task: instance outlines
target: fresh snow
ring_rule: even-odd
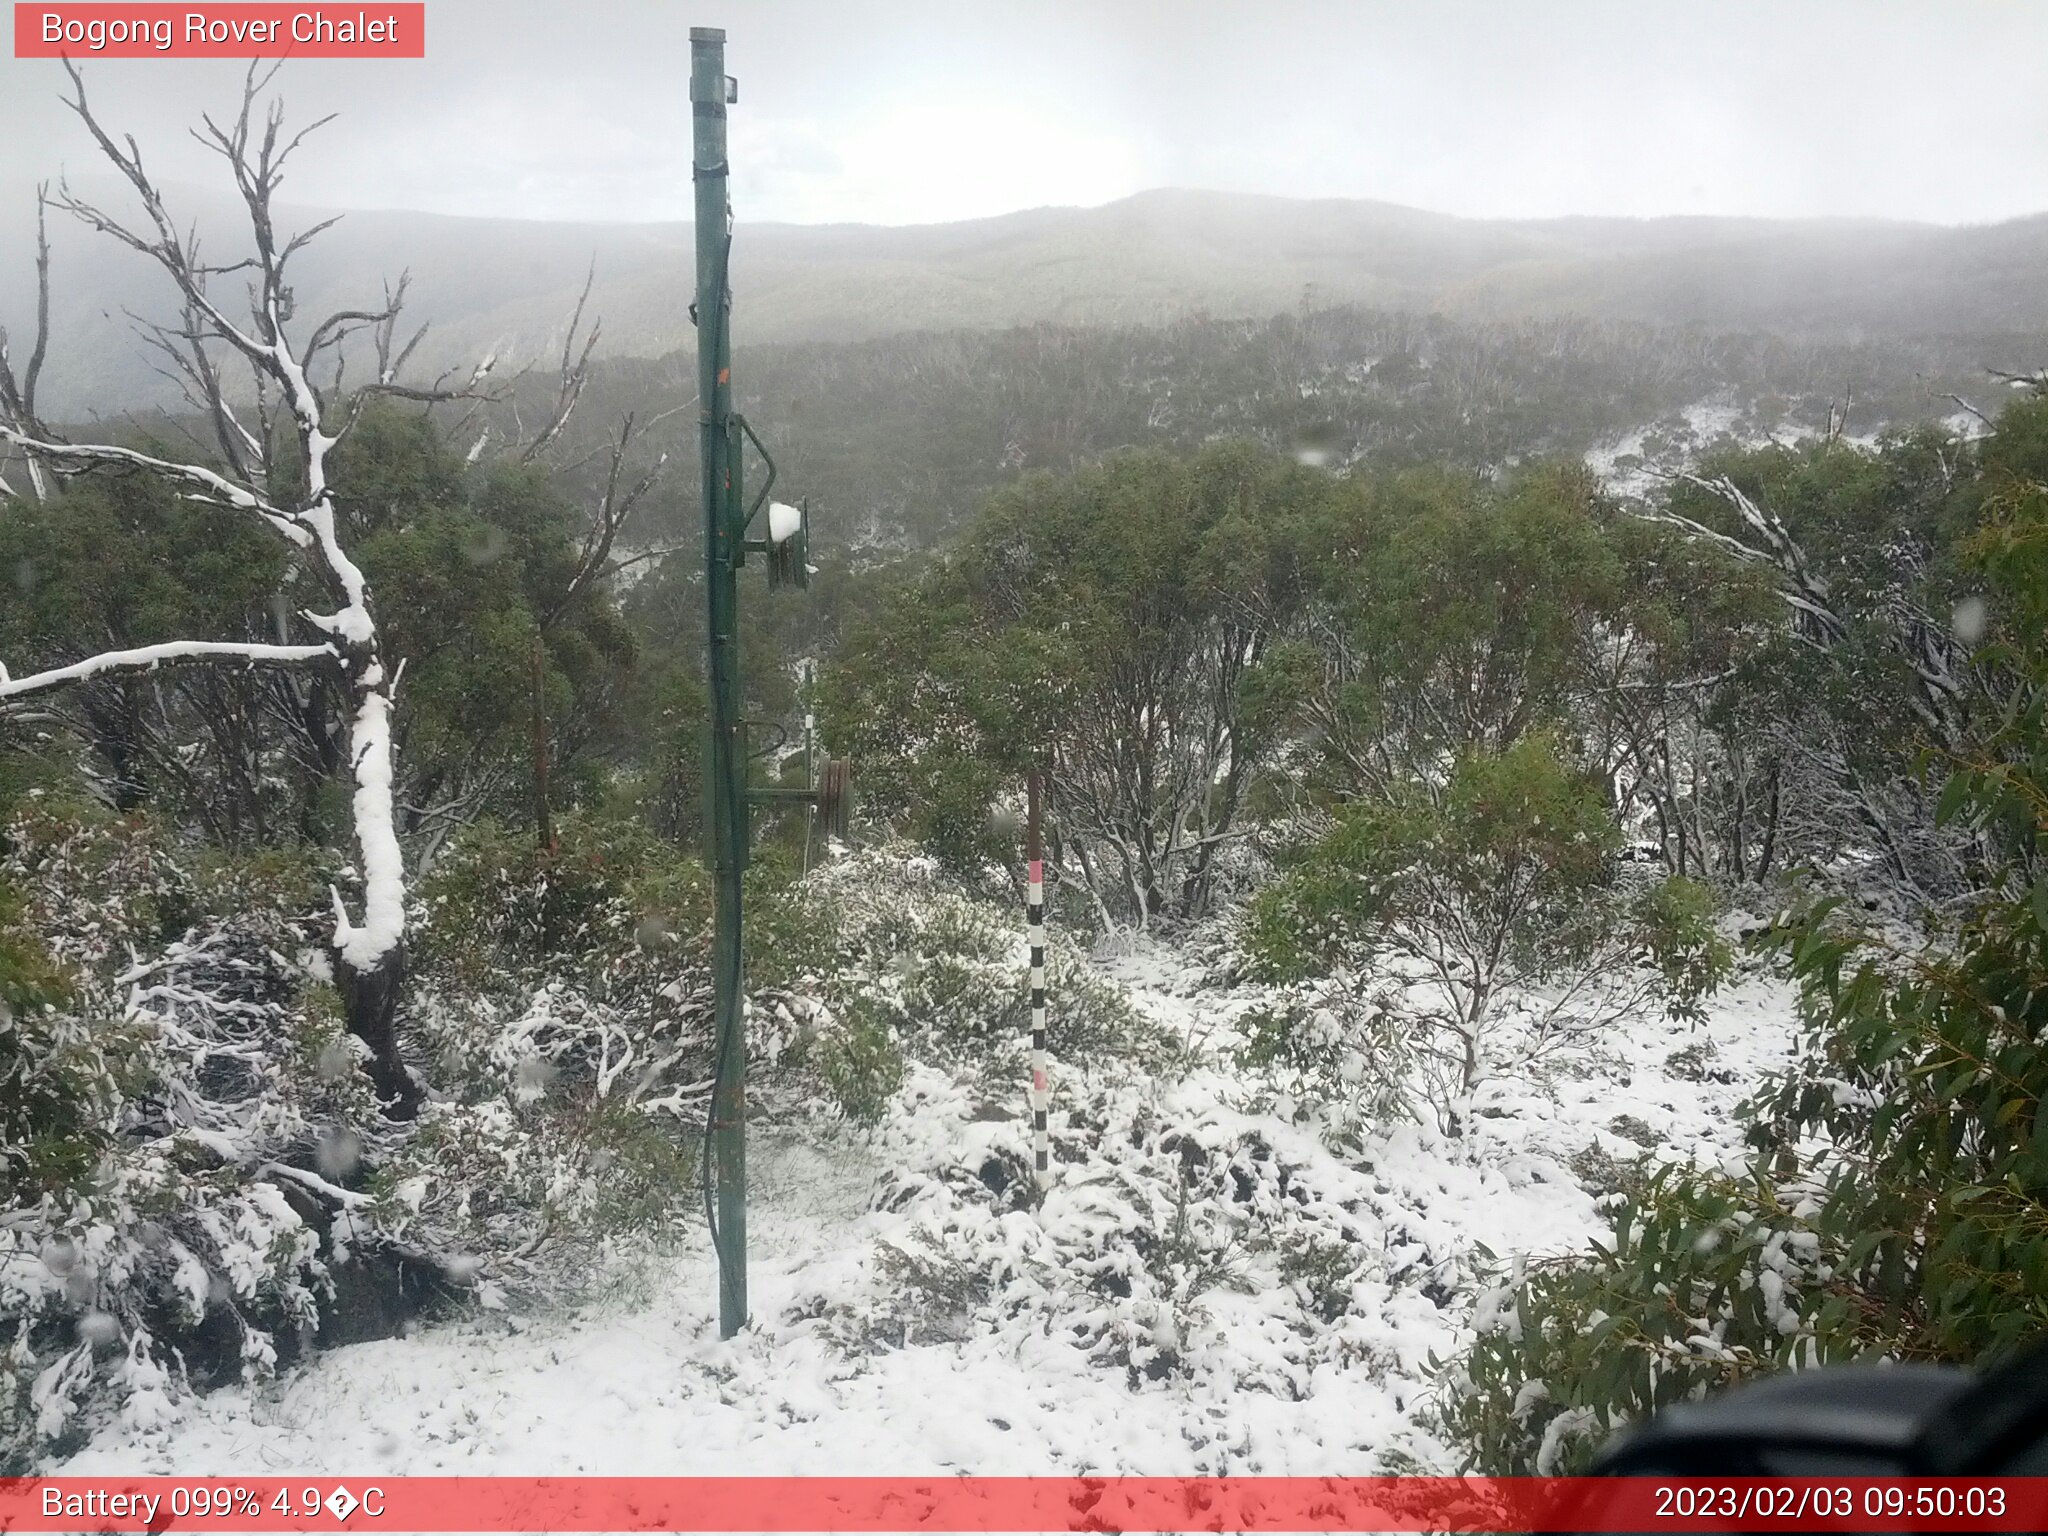
[[[25,696],[114,671],[148,671],[163,665],[195,660],[243,660],[249,663],[286,664],[333,658],[331,646],[199,641],[178,641],[101,653],[83,661],[16,679],[0,664],[0,699]]]
[[[714,1269],[694,1228],[681,1251],[638,1260],[593,1253],[594,1297],[572,1315],[479,1314],[396,1339],[332,1350],[268,1386],[222,1388],[154,1427],[112,1424],[55,1472],[85,1474],[693,1474],[1372,1473],[1394,1452],[1447,1468],[1449,1455],[1417,1422],[1430,1392],[1427,1358],[1459,1349],[1487,1287],[1474,1245],[1511,1256],[1573,1249],[1604,1229],[1596,1196],[1569,1166],[1595,1148],[1617,1162],[1650,1154],[1722,1162],[1739,1151],[1732,1107],[1792,1046],[1792,999],[1783,984],[1752,975],[1725,991],[1697,1029],[1653,1016],[1622,1027],[1598,1069],[1547,1089],[1496,1084],[1459,1142],[1412,1123],[1385,1128],[1347,1156],[1330,1153],[1307,1126],[1253,1110],[1256,1085],[1228,1057],[1233,1018],[1259,994],[1215,979],[1192,952],[1141,939],[1097,964],[1172,1036],[1193,1044],[1184,1070],[1155,1077],[1067,1060],[1053,1073],[1055,1185],[1035,1213],[989,1194],[976,1169],[1029,1166],[1022,1078],[1008,1096],[918,1064],[877,1131],[858,1134],[815,1112],[757,1119],[750,1156],[753,1329],[728,1344],[716,1340]],[[1169,1299],[1132,1266],[1131,1227],[1177,1220],[1158,1170],[1228,1156],[1230,1171],[1286,1169],[1277,1187],[1239,1179],[1243,1205],[1278,1231],[1340,1233],[1355,1267],[1337,1320],[1305,1324],[1301,1291],[1257,1248],[1236,1255],[1239,1282]],[[990,1284],[957,1309],[908,1303],[891,1251],[982,1274]],[[1216,1233],[1228,1200],[1183,1197],[1189,1231]],[[1152,1375],[1140,1367],[1165,1350],[1180,1364]],[[1102,1276],[1120,1272],[1129,1297],[1105,1294]]]
[[[1734,395],[1723,393],[1698,400],[1669,417],[1602,440],[1583,455],[1583,460],[1610,493],[1628,499],[1648,499],[1674,475],[1694,468],[1703,452],[1725,441],[1748,451],[1776,443],[1789,446],[1824,435],[1822,426],[1788,419],[1767,430],[1759,429]],[[1960,408],[1939,420],[1937,425],[1964,442],[1989,436],[1990,429],[1982,417]],[[1873,451],[1890,423],[1880,423],[1864,431],[1844,434],[1841,440],[1865,451]]]
[[[361,924],[352,923],[338,893],[334,894],[335,920],[334,943],[346,962],[364,972],[372,971],[401,943],[405,920],[405,883],[402,853],[395,830],[391,733],[391,698],[382,688],[381,668],[361,681],[351,737],[355,784],[352,803],[355,834],[361,852],[365,911]]]
[[[1611,493],[1627,498],[1646,498],[1669,474],[1692,467],[1699,452],[1725,437],[1736,436],[1747,447],[1761,446],[1770,439],[1762,435],[1740,436],[1736,430],[1744,412],[1732,396],[1722,394],[1696,401],[1656,424],[1646,425],[1596,445],[1584,455],[1584,461]]]

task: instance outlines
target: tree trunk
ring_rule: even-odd
[[[1767,815],[1762,846],[1754,879],[1760,884],[1766,879],[1774,856],[1780,816],[1780,769],[1774,764],[1770,777]]]
[[[364,647],[351,656],[347,679],[358,703],[348,742],[354,780],[353,823],[364,887],[362,922],[351,920],[337,893],[335,900],[337,975],[349,1027],[372,1050],[372,1076],[390,1119],[409,1119],[416,1113],[422,1094],[400,1054],[396,1014],[406,972],[404,871],[395,828],[390,682],[374,650]]]
[[[379,965],[365,972],[339,957],[336,966],[337,981],[349,1030],[370,1048],[369,1075],[388,1118],[398,1120],[413,1119],[424,1094],[400,1053],[397,1011],[406,971],[406,957],[402,946],[389,951]]]

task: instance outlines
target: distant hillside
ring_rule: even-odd
[[[2048,216],[1966,229],[1872,222],[1721,219],[1474,221],[1378,203],[1157,190],[1095,209],[1042,209],[956,224],[909,227],[751,225],[741,218],[732,259],[746,342],[859,341],[910,331],[996,328],[1025,323],[1152,323],[1192,314],[1265,317],[1304,305],[1360,304],[1479,320],[1563,316],[1855,340],[2048,336]],[[489,352],[526,361],[550,350],[593,258],[609,356],[656,357],[686,345],[694,247],[689,225],[560,224],[372,211],[350,214],[301,257],[300,305],[322,311],[376,297],[382,278],[412,270],[414,319],[434,322],[422,358],[447,365]],[[128,335],[123,309],[160,315],[164,290],[141,257],[58,219],[54,343],[45,400],[59,415],[125,409],[164,398],[144,351]],[[0,204],[0,316],[19,328],[31,314],[26,192]],[[170,200],[181,218],[196,218],[214,261],[237,256],[233,209],[224,197],[180,188]]]

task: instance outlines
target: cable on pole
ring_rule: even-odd
[[[1040,771],[1034,767],[1027,778],[1027,933],[1029,949],[1031,1021],[1031,1075],[1030,1096],[1035,1177],[1041,1190],[1049,1182],[1049,1082],[1047,1052],[1043,858],[1042,843],[1042,781]]]

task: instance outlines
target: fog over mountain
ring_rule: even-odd
[[[447,1476],[504,1483],[468,1508],[482,1528],[687,1527],[699,1474],[761,1483],[763,1527],[853,1525],[843,1493],[791,1523],[790,1474],[943,1528],[982,1482],[1183,1484],[1175,1500],[1066,1499],[1124,1527],[1645,1529],[1709,1505],[1658,1497],[1664,1473],[1752,1460],[1843,1524],[1842,1469],[1914,1486],[1952,1528],[2047,1529],[2048,1382],[2048,2],[2020,0],[430,0],[369,55],[250,63],[150,41],[69,59],[0,57],[0,1528],[163,1529],[190,1480],[231,1470],[236,1508],[430,1530]],[[134,40],[142,6],[44,20],[51,47]]]
[[[732,261],[748,342],[853,341],[912,330],[1163,321],[1193,313],[1261,318],[1302,306],[1356,303],[1482,319],[1569,315],[1808,336],[1983,339],[1986,363],[2022,365],[2009,338],[2048,330],[2048,215],[1961,228],[1905,222],[1712,218],[1473,220],[1372,201],[1310,200],[1159,189],[1094,208],[1040,208],[987,219],[912,226],[737,224]],[[686,344],[693,240],[689,224],[552,222],[352,211],[298,257],[299,302],[322,312],[377,297],[383,280],[411,271],[413,320],[433,322],[419,357],[436,366],[463,366],[490,352],[509,364],[542,358],[558,340],[588,270],[596,270],[593,309],[604,317],[603,355],[657,357]],[[164,286],[144,259],[52,213],[54,345],[44,385],[49,408],[67,415],[130,409],[168,398],[126,313],[164,319]],[[0,205],[0,316],[19,332],[32,317],[31,192],[20,188]],[[236,222],[225,195],[183,186],[170,199],[176,216],[221,233],[211,259],[233,260]],[[119,188],[80,181],[80,190],[120,208]],[[294,210],[301,225],[325,213]]]

